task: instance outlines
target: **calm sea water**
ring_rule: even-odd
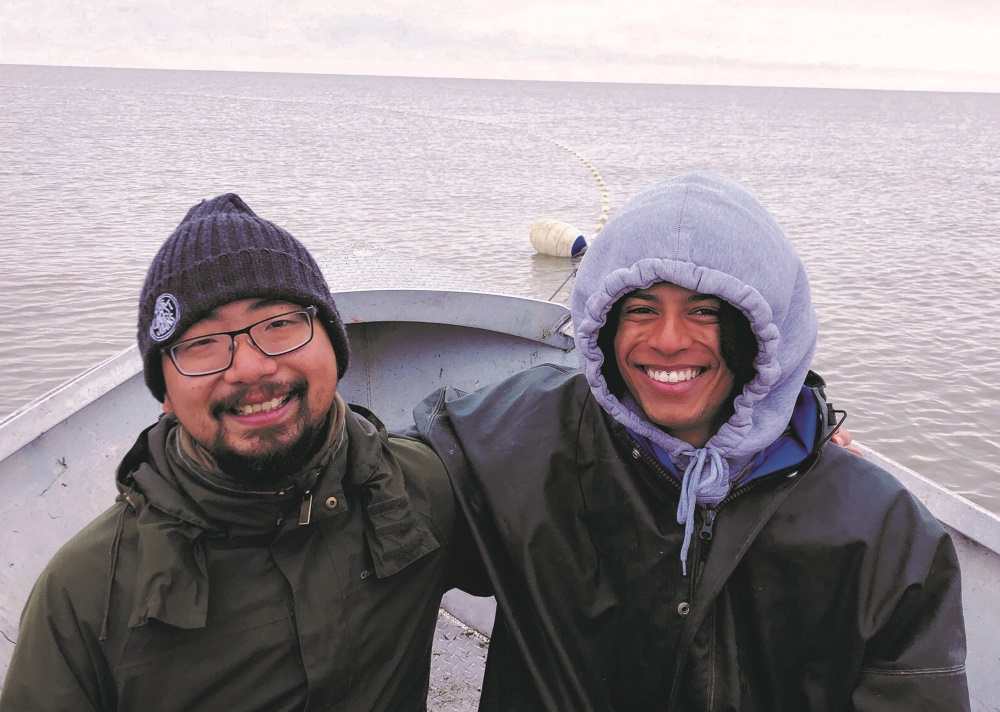
[[[528,242],[529,226],[542,216],[566,220],[590,235],[602,210],[602,191],[580,158],[593,164],[607,184],[612,209],[661,178],[696,169],[716,171],[748,185],[777,216],[808,263],[821,324],[821,343],[815,366],[828,380],[834,402],[850,411],[849,425],[858,439],[987,507],[1000,512],[1000,144],[1000,95],[681,86],[619,85],[30,67],[0,67],[0,418],[133,342],[136,298],[149,260],[189,207],[204,197],[235,190],[259,213],[283,225],[316,252],[346,249],[361,242],[421,258],[530,296],[549,298],[570,272],[567,261],[536,255]]]

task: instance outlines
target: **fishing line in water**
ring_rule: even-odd
[[[591,175],[601,194],[601,207],[591,239],[595,239],[605,225],[610,212],[610,198],[606,182],[595,165],[576,149],[558,140],[533,130],[514,126],[497,121],[472,117],[465,117],[380,105],[358,104],[362,108],[415,116],[489,126],[528,135],[533,138],[547,142],[568,153],[578,160]],[[583,254],[583,247],[577,247],[574,240],[568,247],[563,245],[564,240],[548,240],[553,244],[558,243],[559,247],[550,247],[549,249],[559,249],[567,254],[560,254],[550,251],[543,251],[533,242],[537,252],[554,256],[576,257]],[[549,220],[561,226],[575,232],[575,228],[561,221]]]
[[[593,235],[594,239],[603,228],[610,212],[610,198],[606,183],[596,166],[579,152],[571,147],[557,140],[531,130],[523,130],[527,134],[550,143],[574,156],[591,174],[601,192],[602,206]]]
[[[580,152],[563,142],[533,130],[520,128],[494,120],[455,116],[382,105],[358,104],[364,108],[435,119],[471,123],[525,134],[533,138],[547,142],[568,153],[580,162],[593,178],[601,194],[601,208],[590,240],[596,239],[606,223],[611,210],[610,197],[606,182],[597,167]],[[541,219],[532,226],[529,238],[537,253],[558,257],[568,257],[574,260],[574,266],[569,274],[549,298],[551,302],[576,275],[578,270],[576,264],[587,250],[587,240],[574,226],[556,219]]]
[[[569,281],[575,277],[578,271],[578,267],[574,267],[571,272],[555,291],[548,299],[548,301],[553,301],[555,297],[565,286]]]
[[[558,140],[530,129],[521,128],[497,121],[472,117],[463,117],[376,104],[352,103],[359,108],[443,120],[462,122],[494,127],[525,134],[553,145],[575,157],[592,176],[601,194],[601,208],[591,240],[595,239],[607,222],[610,212],[610,198],[606,182],[595,165],[577,150]],[[532,237],[532,244],[539,253],[553,256],[574,257],[582,256],[586,248],[586,240],[582,244],[575,238],[566,243],[568,232],[579,232],[570,225],[561,221],[550,220],[551,223],[558,223],[557,227],[567,234],[558,239],[550,239],[539,244]],[[273,98],[233,95],[222,95],[222,98],[263,101],[279,104],[302,104],[325,103],[298,99]],[[193,92],[168,92],[168,94],[185,97],[206,97],[210,95]],[[89,89],[93,91],[107,92],[116,90],[98,89]],[[152,92],[135,92],[129,91],[133,93],[152,95]],[[570,277],[575,275],[575,268]],[[536,225],[544,221],[537,221]],[[583,239],[582,235],[576,237]]]

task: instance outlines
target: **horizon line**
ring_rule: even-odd
[[[897,88],[825,85],[744,83],[702,82],[615,81],[576,79],[545,79],[514,77],[487,77],[464,75],[447,76],[438,74],[361,73],[299,70],[294,71],[276,70],[200,68],[161,66],[134,66],[75,64],[60,64],[0,61],[0,66],[138,71],[207,72],[219,73],[320,76],[367,77],[373,78],[460,81],[521,82],[563,84],[582,84],[622,86],[671,86],[727,88],[817,90],[822,91],[855,91],[940,94],[1000,94],[1000,90],[974,89],[945,89]]]

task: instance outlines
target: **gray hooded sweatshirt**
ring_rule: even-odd
[[[754,456],[776,441],[787,427],[814,354],[818,329],[804,266],[787,236],[757,199],[739,185],[713,174],[695,173],[667,180],[634,198],[608,222],[582,261],[570,300],[581,363],[595,398],[612,417],[667,452],[682,478],[682,493],[677,516],[687,531],[686,542],[690,541],[696,504],[713,506],[723,500],[743,468]],[[657,428],[631,399],[621,400],[612,393],[601,371],[605,356],[598,345],[598,336],[614,304],[629,293],[665,281],[696,292],[719,296],[746,315],[758,343],[754,376],[735,398],[734,413],[702,448],[695,448]],[[686,560],[686,543],[680,557]]]

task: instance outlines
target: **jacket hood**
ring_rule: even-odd
[[[790,241],[767,210],[745,188],[713,174],[695,173],[667,180],[633,198],[610,219],[581,262],[570,300],[581,364],[595,398],[614,419],[665,449],[683,470],[690,462],[713,463],[710,469],[718,482],[697,494],[698,503],[718,503],[728,492],[730,482],[751,457],[778,439],[788,424],[813,357],[817,336],[817,324],[805,269]],[[601,370],[605,359],[597,340],[613,305],[626,294],[663,281],[724,299],[747,317],[758,345],[754,376],[734,399],[734,414],[700,450],[671,436],[652,423],[632,401],[622,402],[611,392]]]

